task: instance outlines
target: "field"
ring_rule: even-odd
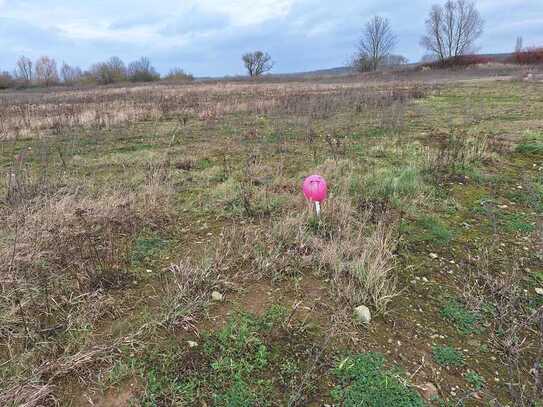
[[[0,165],[4,182],[0,187],[0,405],[5,406],[172,406],[324,406],[456,406],[501,405],[542,406],[543,392],[543,82],[523,80],[519,68],[499,69],[473,68],[467,71],[421,72],[298,80],[209,82],[189,84],[40,90],[0,93]],[[325,176],[331,188],[319,219],[300,193],[303,178],[315,172]],[[363,305],[371,310],[371,321],[363,324],[353,317],[354,308]]]

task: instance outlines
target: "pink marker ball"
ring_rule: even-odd
[[[313,175],[306,178],[303,183],[303,191],[304,195],[309,201],[316,202],[320,202],[324,201],[327,197],[327,184],[325,180],[321,176],[317,175]]]

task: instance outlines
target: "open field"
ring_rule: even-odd
[[[542,405],[543,388],[543,82],[521,80],[526,72],[510,68],[356,76],[299,81],[227,82],[0,93],[0,225],[0,406],[123,406],[318,406],[322,405],[369,406]],[[314,172],[326,177],[331,191],[318,220],[300,192],[302,179]],[[368,325],[353,320],[353,308],[367,305],[373,317]]]

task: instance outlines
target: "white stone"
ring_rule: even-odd
[[[363,305],[356,307],[354,310],[354,317],[357,321],[361,323],[368,324],[371,320],[371,313],[368,307],[364,305]]]
[[[543,295],[543,288],[537,287],[539,288],[535,288],[535,292],[539,295]]]
[[[223,296],[220,292],[216,291],[213,291],[211,295],[211,298],[215,301],[219,301],[217,302],[223,301]]]

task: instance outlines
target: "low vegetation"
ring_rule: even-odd
[[[452,69],[440,80],[425,81],[417,71],[401,82],[392,76],[360,83],[355,77],[297,82],[236,81],[228,84],[190,83],[149,84],[132,88],[116,87],[5,93],[0,96],[0,163],[5,181],[0,187],[0,261],[0,405],[217,405],[240,406],[267,405],[507,405],[532,406],[541,398],[543,314],[541,134],[543,108],[539,83],[518,80],[480,81]],[[329,182],[329,194],[319,218],[299,190],[303,177],[317,172]],[[363,325],[353,319],[353,309],[364,305],[372,319]]]

